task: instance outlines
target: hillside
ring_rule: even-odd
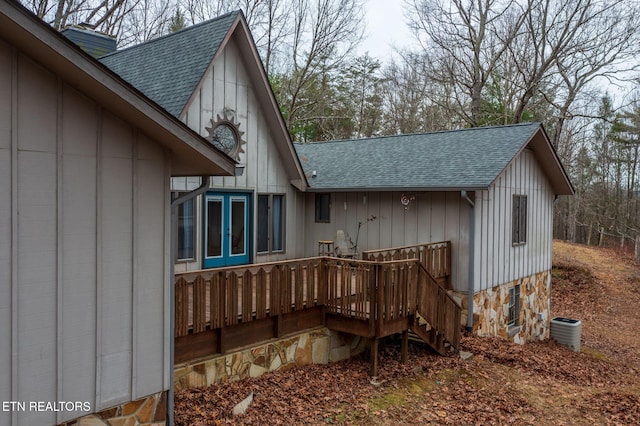
[[[176,423],[185,425],[228,424],[469,424],[542,424],[549,425],[638,424],[640,417],[640,337],[637,332],[640,322],[640,268],[627,258],[613,251],[555,242],[552,301],[552,315],[582,319],[582,352],[576,353],[551,341],[518,346],[495,338],[462,337],[462,350],[473,353],[474,357],[465,361],[458,356],[442,357],[431,354],[421,344],[411,344],[409,364],[398,363],[399,344],[392,340],[386,341],[381,351],[381,375],[374,381],[368,377],[369,362],[366,357],[326,366],[311,366],[265,375],[259,378],[197,390],[179,392],[176,396]],[[245,416],[232,418],[230,413],[234,405],[251,393],[255,393],[255,401]]]

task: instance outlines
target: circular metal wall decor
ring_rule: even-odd
[[[400,201],[406,210],[409,208],[410,204],[414,202],[416,197],[412,194],[407,194],[403,193],[401,196]]]
[[[211,119],[211,127],[205,127],[205,128],[209,134],[206,139],[214,146],[234,159],[238,161],[241,153],[245,153],[243,147],[245,143],[242,139],[243,132],[239,130],[240,123],[234,121],[233,117],[227,116],[227,112],[225,110],[223,118],[217,113],[217,120]]]

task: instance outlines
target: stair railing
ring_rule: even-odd
[[[454,348],[459,351],[460,345],[461,307],[442,285],[438,283],[424,266],[420,263],[420,269],[418,282],[417,309],[418,314],[426,320],[431,327],[431,333],[435,333],[438,338],[442,337],[445,340]]]

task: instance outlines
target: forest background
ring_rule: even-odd
[[[236,9],[243,10],[292,138],[297,142],[304,142],[435,131],[535,121],[542,122],[575,187],[576,196],[559,198],[555,206],[554,237],[574,242],[632,247],[640,237],[640,3],[636,0],[406,0],[400,4],[412,39],[409,47],[397,47],[392,56],[383,58],[357,53],[366,30],[365,0],[21,0],[24,5],[56,29],[80,24],[117,37],[119,49],[144,42]]]

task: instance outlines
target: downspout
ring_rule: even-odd
[[[167,425],[172,426],[174,423],[174,365],[175,339],[174,333],[175,323],[175,236],[174,227],[176,212],[176,208],[179,204],[203,194],[210,186],[210,176],[202,176],[202,181],[200,186],[196,189],[180,196],[171,202],[171,213],[170,252],[170,278],[171,282],[170,287],[170,330],[171,335],[170,344],[170,384],[167,397]]]
[[[474,263],[475,241],[475,216],[474,211],[475,203],[468,195],[467,191],[464,190],[460,192],[462,197],[466,200],[469,205],[469,252],[468,275],[468,314],[466,330],[471,333],[473,329],[473,299],[475,286],[474,283]]]

